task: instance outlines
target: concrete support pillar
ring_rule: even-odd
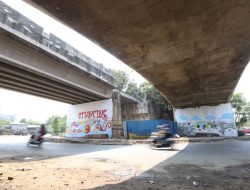
[[[121,110],[121,95],[119,91],[117,90],[113,90],[112,96],[113,106],[113,120],[112,133],[112,137],[115,138],[123,138],[123,129],[122,125]]]
[[[203,106],[194,108],[174,109],[174,116],[178,126],[178,133],[182,136],[231,136],[235,137],[238,136],[236,126],[234,120],[234,116],[232,108],[231,103],[227,103],[214,106]]]

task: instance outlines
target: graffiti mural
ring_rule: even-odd
[[[201,135],[210,134],[221,136],[237,136],[237,129],[234,120],[233,111],[230,103],[225,104],[221,104],[217,106],[204,106],[197,108],[176,109],[174,113],[175,120],[177,121],[178,129],[178,133],[182,136],[197,136]]]
[[[98,101],[94,102],[70,106],[69,111],[68,109],[67,122],[66,137],[83,137],[87,135],[106,134],[107,134],[110,139],[112,135],[112,111],[113,107],[111,98],[108,100]]]

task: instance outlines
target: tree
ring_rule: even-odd
[[[242,117],[240,121],[241,125],[247,123],[249,120],[250,122],[250,102],[246,102],[248,103],[244,106],[242,114]]]
[[[112,71],[114,78],[115,85],[116,85],[118,90],[122,91],[126,91],[125,90],[129,81],[129,78],[127,73],[123,71],[119,70],[112,70]]]
[[[127,86],[126,93],[127,94],[134,97],[138,99],[140,99],[139,93],[139,89],[137,83],[136,83],[132,81],[133,82],[129,82]]]
[[[67,117],[66,115],[64,116],[63,117],[54,115],[49,118],[48,119],[45,124],[48,132],[53,132],[57,134],[60,133],[64,133],[66,128],[66,123]]]
[[[235,111],[235,122],[238,127],[243,125],[245,123],[250,119],[250,103],[248,102],[247,102],[242,93],[237,93],[233,94],[231,102],[233,107]]]
[[[20,123],[26,123],[28,121],[24,118],[20,120]]]
[[[12,121],[11,120],[1,119],[0,120],[0,127],[2,127],[2,126],[10,124]]]
[[[56,117],[60,117],[61,116],[54,115],[50,117],[49,117],[46,122],[45,125],[47,126],[51,126],[53,122]]]
[[[243,111],[244,107],[245,106],[247,105],[247,101],[246,100],[243,96],[242,93],[237,93],[233,94],[231,102],[232,102],[232,106],[238,113]]]
[[[156,103],[166,104],[168,102],[165,99],[155,87],[147,82],[142,83],[139,87],[139,91],[140,97],[141,100],[145,100],[152,101]]]
[[[53,120],[52,124],[52,128],[55,134],[58,134],[59,132],[59,118],[57,117]]]
[[[149,101],[159,108],[160,110],[161,115],[159,116],[164,118],[166,117],[172,119],[173,119],[173,111],[172,107],[167,101],[160,93],[155,87],[147,82],[143,82],[139,87],[139,99],[142,101]]]
[[[30,119],[28,120],[24,118],[20,120],[20,123],[24,123],[30,125],[40,125],[41,123]]]
[[[172,107],[160,93],[154,86],[147,82],[145,82],[139,85],[135,82],[133,81],[129,81],[129,78],[127,73],[123,71],[116,70],[112,70],[113,74],[115,83],[117,86],[118,90],[126,92],[127,94],[136,98],[140,100],[141,101],[150,101],[153,103],[157,104],[162,107],[163,107],[164,110],[167,110],[167,112],[171,112],[170,116],[172,113]]]
[[[66,125],[67,117],[66,115],[64,116],[59,118],[59,127],[60,131],[59,129],[60,133],[64,133],[66,129]]]

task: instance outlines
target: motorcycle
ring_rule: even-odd
[[[41,137],[40,139],[32,138],[32,135],[29,140],[27,145],[29,146],[30,145],[36,145],[40,147],[42,145],[43,141],[43,140]]]
[[[157,137],[153,139],[153,143],[152,143],[154,147],[158,148],[163,147],[168,147],[173,148],[173,143],[170,139],[170,137]]]
[[[45,134],[46,133],[45,126],[46,125],[42,124],[40,129],[35,131],[31,136],[27,144],[28,145],[34,145],[41,146],[41,145],[43,142],[43,137]]]
[[[156,128],[159,128],[159,131],[155,133],[154,132],[151,136],[153,140],[152,143],[153,146],[157,148],[164,147],[168,147],[173,148],[173,144],[174,144],[172,140],[172,132],[171,134],[169,126],[165,124],[166,125],[161,125]]]

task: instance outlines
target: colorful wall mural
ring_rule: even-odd
[[[208,134],[212,134],[220,136],[238,136],[236,126],[234,121],[234,117],[232,107],[230,102],[226,104],[221,104],[217,106],[204,106],[197,108],[176,109],[174,112],[174,116],[178,126],[178,131],[179,135],[184,136],[199,136]]]
[[[106,134],[107,134],[110,139],[112,136],[112,122],[113,108],[112,99],[107,99],[109,100],[105,100],[88,103],[81,104],[75,105],[70,106],[68,110],[67,121],[66,137],[83,137],[87,135]]]

